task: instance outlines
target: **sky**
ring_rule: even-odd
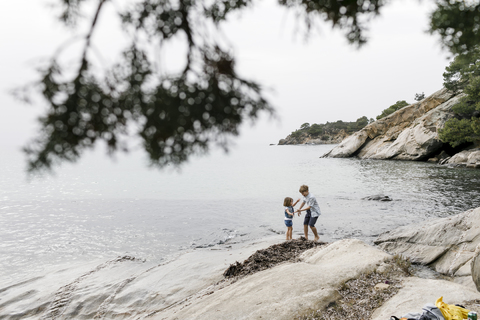
[[[341,31],[333,30],[328,23],[319,23],[320,31],[312,33],[307,41],[303,32],[295,32],[298,23],[293,12],[280,8],[271,0],[263,0],[256,6],[231,17],[227,24],[222,26],[221,33],[231,46],[236,57],[238,72],[242,77],[259,82],[266,88],[269,99],[276,110],[277,118],[273,119],[265,115],[254,124],[248,123],[242,126],[240,136],[233,141],[238,144],[251,143],[274,144],[305,123],[322,123],[340,120],[353,121],[363,116],[374,119],[383,110],[399,100],[414,102],[414,94],[424,92],[427,96],[442,88],[442,74],[449,61],[447,52],[442,50],[437,37],[426,33],[428,26],[428,14],[433,4],[427,1],[397,0],[385,7],[381,14],[369,24],[369,42],[360,50],[348,44]],[[68,30],[55,20],[53,11],[47,5],[55,0],[17,0],[0,2],[0,105],[2,109],[0,120],[0,149],[10,147],[19,148],[35,137],[37,126],[36,119],[45,107],[40,104],[26,105],[14,99],[10,93],[12,89],[36,80],[35,68],[71,38],[80,35],[83,30]],[[125,35],[118,31],[118,23],[106,14],[100,17],[99,30],[93,39],[100,52],[99,59],[108,62],[113,61],[119,48],[125,43]],[[80,47],[78,41],[61,52],[65,62],[74,61]],[[162,66],[175,65],[178,54],[175,47],[162,56]]]

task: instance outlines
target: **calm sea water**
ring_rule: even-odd
[[[480,170],[451,169],[428,163],[348,159],[324,159],[319,157],[334,147],[330,145],[310,146],[271,146],[245,145],[233,149],[228,155],[218,151],[202,158],[196,158],[179,171],[148,169],[141,155],[120,156],[116,163],[99,153],[88,154],[79,164],[64,166],[56,170],[56,176],[45,176],[27,182],[22,155],[16,152],[5,153],[0,161],[0,285],[11,284],[49,268],[65,263],[73,263],[95,259],[107,259],[126,254],[156,262],[187,249],[239,242],[275,235],[282,237],[285,231],[282,206],[284,197],[299,198],[299,186],[306,183],[318,200],[322,211],[317,227],[323,241],[331,241],[352,236],[371,243],[378,234],[397,227],[435,217],[443,217],[480,206]],[[390,202],[367,201],[361,198],[375,194],[383,194],[395,199]],[[303,234],[302,218],[294,218],[294,238]]]

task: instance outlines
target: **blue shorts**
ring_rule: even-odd
[[[288,227],[292,227],[293,225],[293,221],[291,220],[284,220],[286,226]]]
[[[309,210],[307,210],[307,213],[304,219],[304,225],[309,225],[310,227],[314,227],[318,218],[318,216],[316,217],[311,217],[311,211]]]

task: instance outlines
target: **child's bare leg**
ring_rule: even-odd
[[[288,227],[287,229],[286,240],[290,240],[291,238],[292,227]]]
[[[319,239],[319,238],[316,227],[311,227],[312,231],[313,232],[315,237],[314,240],[314,241],[318,241]]]
[[[294,239],[293,238],[293,228],[294,227],[290,228],[290,240]]]
[[[304,234],[307,241],[308,239],[308,225],[304,225]]]
[[[289,233],[290,227],[287,227],[286,236],[286,240],[289,240]]]

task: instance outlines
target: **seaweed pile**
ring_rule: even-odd
[[[338,300],[329,304],[326,309],[313,311],[302,316],[294,318],[300,320],[321,320],[358,319],[369,319],[375,310],[381,306],[386,301],[396,294],[402,286],[402,278],[411,274],[409,269],[410,265],[410,260],[401,261],[402,257],[398,257],[390,262],[382,273],[376,270],[370,273],[364,274],[357,278],[349,280],[337,290],[341,298]],[[379,284],[387,286],[378,288]]]
[[[306,240],[303,236],[301,238],[283,242],[279,244],[273,245],[265,249],[258,250],[242,263],[238,262],[230,265],[223,274],[225,278],[240,277],[248,275],[267,269],[271,268],[283,262],[289,261],[294,262],[298,261],[300,255],[305,251],[314,247],[326,245],[328,243],[322,242],[318,242]]]

